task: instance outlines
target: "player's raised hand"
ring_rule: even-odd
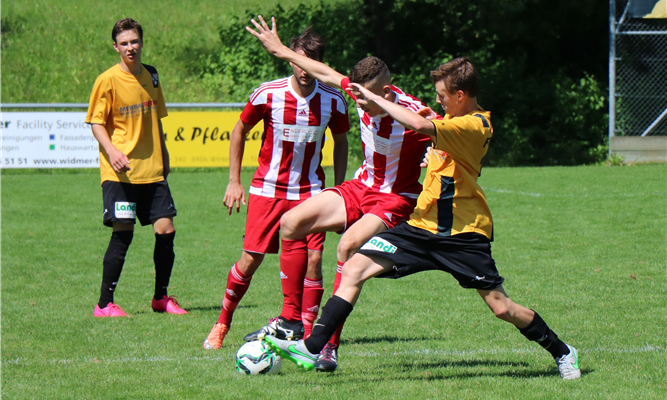
[[[350,85],[353,89],[352,90],[357,92],[361,95],[359,96],[354,95],[358,98],[357,101],[358,104],[366,104],[369,102],[375,103],[374,99],[383,98],[375,94],[361,85],[357,83],[350,83]]]
[[[259,15],[258,18],[259,22],[255,21],[255,19],[251,19],[251,23],[255,26],[256,30],[246,26],[246,30],[254,36],[258,38],[266,51],[272,55],[277,56],[280,50],[284,47],[277,33],[277,26],[275,21],[275,17],[271,17],[272,25],[271,29],[270,29],[261,15]]]
[[[236,212],[239,213],[241,204],[246,205],[245,195],[245,191],[242,185],[239,183],[230,182],[228,185],[224,196],[223,203],[228,209],[228,215],[231,215],[234,207],[236,208]]]

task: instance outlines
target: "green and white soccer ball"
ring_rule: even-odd
[[[263,341],[255,341],[246,343],[239,348],[236,357],[236,367],[239,373],[247,375],[255,375],[264,374],[271,375],[278,374],[281,368],[282,362],[281,358],[271,350],[267,344]]]

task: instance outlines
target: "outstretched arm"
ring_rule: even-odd
[[[330,86],[340,89],[341,87],[340,83],[344,76],[325,64],[296,53],[288,47],[283,45],[278,36],[276,23],[274,17],[271,18],[272,22],[272,28],[270,29],[261,15],[258,18],[259,22],[251,19],[252,24],[256,27],[257,31],[247,26],[246,30],[261,41],[262,45],[269,54],[293,63],[313,77]]]
[[[357,103],[362,105],[369,102],[374,103],[385,111],[395,120],[408,129],[424,134],[428,135],[431,139],[435,139],[436,133],[434,124],[430,120],[419,114],[411,111],[401,106],[373,93],[364,87],[355,83],[349,84],[354,87],[360,92],[363,98],[357,98]]]

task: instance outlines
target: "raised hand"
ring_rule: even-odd
[[[285,47],[282,43],[277,33],[277,26],[275,21],[275,17],[271,17],[272,24],[272,28],[270,29],[261,15],[259,15],[258,18],[259,22],[255,21],[255,19],[251,19],[251,22],[257,30],[255,30],[247,26],[245,27],[248,32],[259,39],[262,45],[268,53],[275,56],[279,56],[280,50]]]

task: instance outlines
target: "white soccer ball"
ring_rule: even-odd
[[[255,341],[246,343],[239,348],[236,357],[236,367],[240,374],[251,375],[265,374],[269,375],[278,374],[281,368],[282,362],[281,358],[271,350],[267,344],[263,341]]]

